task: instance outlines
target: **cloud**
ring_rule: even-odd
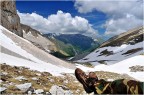
[[[83,0],[85,1],[80,0],[76,0],[75,4],[75,8],[81,13],[87,13],[97,11],[105,13],[109,19],[106,22],[104,26],[105,26],[106,30],[105,35],[116,35],[120,33],[124,32],[132,28],[134,28],[138,26],[142,26],[143,24],[143,4],[142,0],[116,0],[118,1],[110,0],[93,0],[95,1],[89,0]]]
[[[58,11],[57,14],[53,14],[49,16],[47,17],[49,18],[44,18],[44,17],[36,13],[20,13],[18,10],[18,15],[20,16],[21,22],[21,23],[31,26],[33,28],[38,30],[44,34],[49,33],[58,33],[73,34],[77,34],[77,33],[90,36],[96,37],[97,34],[98,36],[98,32],[91,27],[92,26],[88,21],[87,19],[83,18],[78,16],[72,17],[70,13],[65,13],[62,11]]]
[[[107,20],[105,24],[106,30],[105,35],[115,35],[128,31],[126,30],[130,30],[130,29],[138,27],[143,25],[143,20],[139,19],[132,15],[127,15],[127,16],[122,18],[114,19],[113,18],[108,20],[108,22]]]

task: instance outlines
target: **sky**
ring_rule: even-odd
[[[42,34],[53,33],[74,34],[81,34],[93,37],[94,38],[100,37],[107,38],[117,35],[126,31],[143,25],[143,1],[141,0],[117,0],[113,1],[107,0],[82,0],[77,0],[71,1],[67,0],[69,1],[16,1],[17,12],[20,17],[21,21],[21,23],[28,25],[35,29],[39,30]]]

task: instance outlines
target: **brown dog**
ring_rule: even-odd
[[[81,69],[77,68],[75,71],[75,75],[78,80],[83,86],[86,92],[89,93],[94,92],[96,94],[143,94],[143,87],[144,87],[142,82],[139,82],[134,80],[130,80],[122,79],[116,80],[112,82],[108,82],[102,79],[98,80],[98,78],[94,72],[90,72],[89,75],[86,75],[85,72],[84,73]]]

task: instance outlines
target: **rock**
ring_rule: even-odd
[[[0,72],[0,76],[4,76],[8,74],[7,72]]]
[[[22,37],[23,35],[20,23],[20,19],[17,13],[16,9],[16,5],[14,0],[12,0],[6,1],[2,0],[0,6],[1,4],[0,9],[1,7],[1,13],[0,11],[1,15],[1,25],[3,26],[12,32]]]
[[[0,87],[0,93],[4,92],[7,88],[3,87]]]
[[[53,95],[49,92],[46,92],[46,95]]]
[[[36,89],[34,93],[37,94],[43,94],[44,92],[44,90],[42,89],[37,89],[37,91]]]
[[[66,80],[62,83],[67,84],[68,84],[68,80]]]
[[[77,88],[76,93],[80,93],[80,90],[78,89]]]
[[[10,85],[6,83],[7,84],[3,84],[4,87],[9,87]]]
[[[0,80],[0,84],[4,81]]]
[[[11,82],[10,81],[9,85],[15,85],[15,83]]]
[[[54,79],[49,79],[50,82],[54,82]]]
[[[79,83],[77,80],[73,82],[78,83]]]
[[[40,34],[40,32],[34,29],[29,26],[22,24],[21,25],[22,30],[26,33],[32,34],[33,36],[38,37],[38,34]]]
[[[32,87],[30,87],[27,91],[28,94],[34,93],[35,89]]]
[[[26,80],[26,78],[22,76],[20,76],[14,79],[21,81],[24,80]]]
[[[137,65],[135,66],[129,67],[130,71],[133,72],[144,72],[144,66]]]
[[[69,90],[64,90],[62,87],[55,85],[51,87],[50,92],[52,95],[72,95],[72,92]]]
[[[60,87],[64,90],[69,90],[69,88],[65,86],[61,85],[58,87]]]
[[[4,75],[2,74],[4,73],[0,72],[0,76]]]
[[[8,75],[8,73],[7,72],[3,72],[2,71],[3,75]]]
[[[114,79],[107,79],[107,81],[114,81]]]
[[[25,84],[16,85],[17,88],[20,89],[20,90],[25,92],[29,90],[32,85],[31,83],[23,83]]]
[[[36,73],[37,76],[41,76],[41,74],[40,73]]]
[[[28,95],[31,95],[33,93],[30,91],[28,91]]]
[[[38,78],[34,77],[33,76],[32,80],[40,80]]]

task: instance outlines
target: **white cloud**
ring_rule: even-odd
[[[77,33],[91,36],[96,37],[97,33],[98,35],[97,31],[92,28],[87,19],[83,18],[78,16],[72,17],[70,13],[65,13],[61,11],[58,11],[57,14],[53,14],[49,16],[47,17],[49,18],[44,18],[44,17],[36,13],[22,13],[18,12],[19,17],[20,15],[21,23],[31,26],[31,27],[40,31],[45,34],[46,33],[60,33],[73,34],[77,34]]]
[[[105,24],[106,30],[105,34],[108,35],[115,35],[126,31],[132,28],[134,28],[138,26],[142,26],[143,24],[143,1],[141,0],[93,0],[83,0],[85,1],[80,0],[76,0],[75,5],[76,9],[81,13],[87,13],[95,11],[96,10],[105,13],[109,18],[106,22]]]
[[[106,30],[105,35],[116,35],[121,33],[126,32],[126,31],[131,29],[134,28],[141,26],[142,26],[143,22],[141,19],[139,19],[132,15],[127,15],[127,16],[122,18],[114,19],[113,18],[105,22],[107,23],[105,24]]]

